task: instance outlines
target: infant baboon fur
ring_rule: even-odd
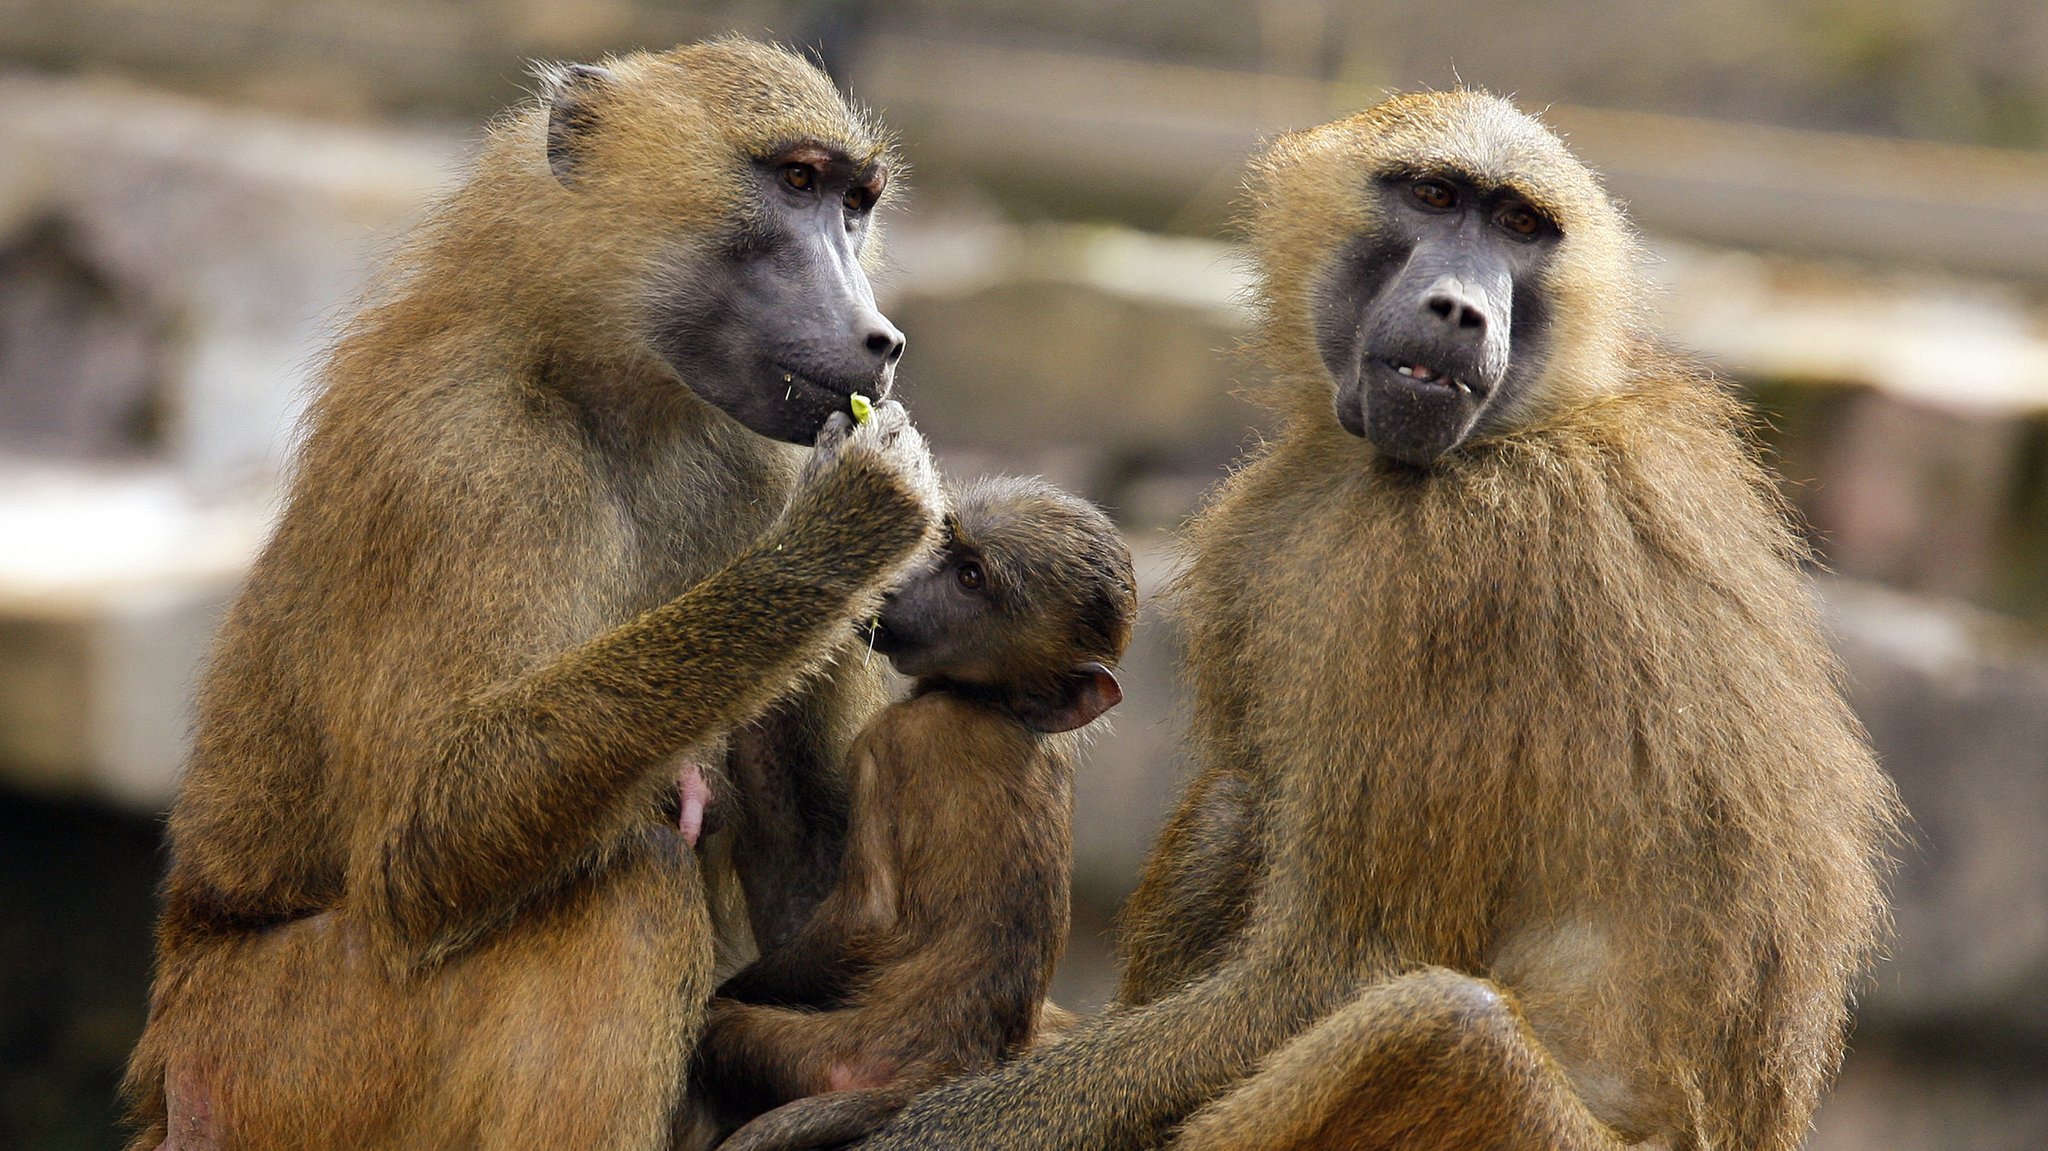
[[[829,886],[845,810],[834,764],[883,695],[852,642],[885,588],[937,538],[940,505],[923,444],[892,401],[850,435],[842,413],[853,390],[885,396],[902,339],[874,309],[861,261],[874,259],[868,214],[887,179],[888,147],[817,70],[782,49],[729,40],[546,72],[541,99],[495,126],[472,179],[427,222],[331,354],[283,518],[223,626],[200,697],[196,743],[174,812],[151,1015],[128,1075],[139,1148],[665,1148],[715,972],[788,933]],[[670,810],[683,763],[721,762],[740,868],[701,866]],[[713,918],[743,887],[749,916]]]
[[[915,681],[911,697],[886,709],[857,737],[848,760],[854,805],[839,883],[804,929],[720,989],[698,1050],[699,1074],[732,1122],[755,1118],[721,1146],[746,1151],[838,1145],[874,1129],[922,1087],[993,1065],[1032,1044],[1068,928],[1072,758],[1070,731],[1086,724],[1122,698],[1109,669],[1127,647],[1137,606],[1132,562],[1113,525],[1094,507],[1037,481],[978,482],[956,496],[947,547],[884,600],[875,646]]]
[[[1249,234],[1258,269],[1259,347],[1275,373],[1280,430],[1219,492],[1191,530],[1192,563],[1175,594],[1187,634],[1199,769],[1123,917],[1126,968],[1116,1006],[1039,1051],[922,1096],[862,1147],[1015,1149],[1612,1149],[1629,1145],[1791,1151],[1841,1055],[1850,990],[1864,974],[1885,915],[1881,879],[1898,809],[1843,699],[1800,564],[1805,558],[1731,398],[1648,330],[1632,234],[1590,173],[1542,126],[1492,96],[1460,91],[1402,96],[1346,120],[1280,138],[1253,167]]]

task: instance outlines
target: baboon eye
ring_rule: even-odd
[[[1417,180],[1412,186],[1413,193],[1417,199],[1431,208],[1444,209],[1452,207],[1456,202],[1456,193],[1449,185],[1441,181],[1432,179]]]
[[[985,574],[980,564],[972,560],[959,563],[955,573],[959,586],[968,591],[980,591],[986,584]]]
[[[792,163],[783,165],[780,171],[782,181],[789,187],[798,191],[809,191],[814,188],[816,181],[816,172],[810,165]]]
[[[865,187],[855,187],[848,190],[843,201],[847,211],[855,213],[863,213],[870,209],[875,201],[875,196],[872,190]]]
[[[1532,237],[1537,233],[1542,222],[1535,212],[1526,205],[1517,203],[1511,203],[1501,208],[1495,217],[1495,222],[1504,229],[1523,237]]]

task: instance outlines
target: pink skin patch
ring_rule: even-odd
[[[889,1085],[895,1079],[895,1067],[876,1061],[867,1060],[863,1061],[840,1061],[832,1064],[827,1071],[827,1090],[840,1091],[882,1087]]]
[[[166,1077],[167,1137],[157,1151],[217,1151],[220,1145],[220,1134],[210,1084],[206,1078],[187,1069],[173,1069]]]
[[[677,782],[680,807],[679,829],[686,842],[694,848],[701,835],[705,811],[714,798],[701,764],[690,760],[679,770]]]

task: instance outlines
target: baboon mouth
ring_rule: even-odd
[[[1381,362],[1395,373],[1418,383],[1438,386],[1469,395],[1484,395],[1484,390],[1465,380],[1451,376],[1446,372],[1421,363],[1388,359]]]
[[[785,390],[784,398],[791,398],[791,393],[822,393],[843,399],[858,388],[854,386],[840,387],[824,382],[788,366],[778,365],[774,369]]]
[[[865,394],[871,401],[878,402],[889,398],[893,389],[893,371],[886,369],[875,376],[857,379],[828,379],[809,374],[784,364],[773,366],[774,380],[782,389],[777,398],[785,403],[825,403],[829,410],[847,410],[850,396],[857,393]]]

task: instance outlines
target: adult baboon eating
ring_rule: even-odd
[[[1054,1046],[925,1096],[863,1148],[1190,1148],[1793,1148],[1840,1057],[1850,989],[1870,956],[1884,912],[1880,876],[1895,803],[1839,693],[1782,506],[1743,435],[1736,405],[1646,329],[1634,241],[1618,210],[1554,135],[1498,98],[1462,91],[1398,97],[1352,118],[1280,139],[1254,166],[1249,234],[1259,268],[1260,346],[1276,376],[1281,430],[1217,495],[1192,531],[1193,564],[1181,586],[1200,768],[1125,914],[1127,966],[1117,1005]]]
[[[704,762],[722,763],[753,936],[773,944],[829,889],[844,816],[836,765],[850,736],[881,701],[875,676],[845,654],[884,590],[936,537],[941,499],[921,440],[892,401],[851,434],[827,422],[857,391],[885,395],[903,339],[875,308],[862,262],[891,157],[883,139],[813,67],[781,49],[730,40],[547,72],[542,98],[497,126],[472,179],[428,222],[330,358],[287,510],[223,628],[201,695],[196,746],[174,811],[153,1007],[128,1079],[143,1149],[668,1147],[716,956],[748,947],[746,924],[710,917],[705,890],[730,891],[732,869],[698,866],[687,784],[682,817],[667,808]]]

